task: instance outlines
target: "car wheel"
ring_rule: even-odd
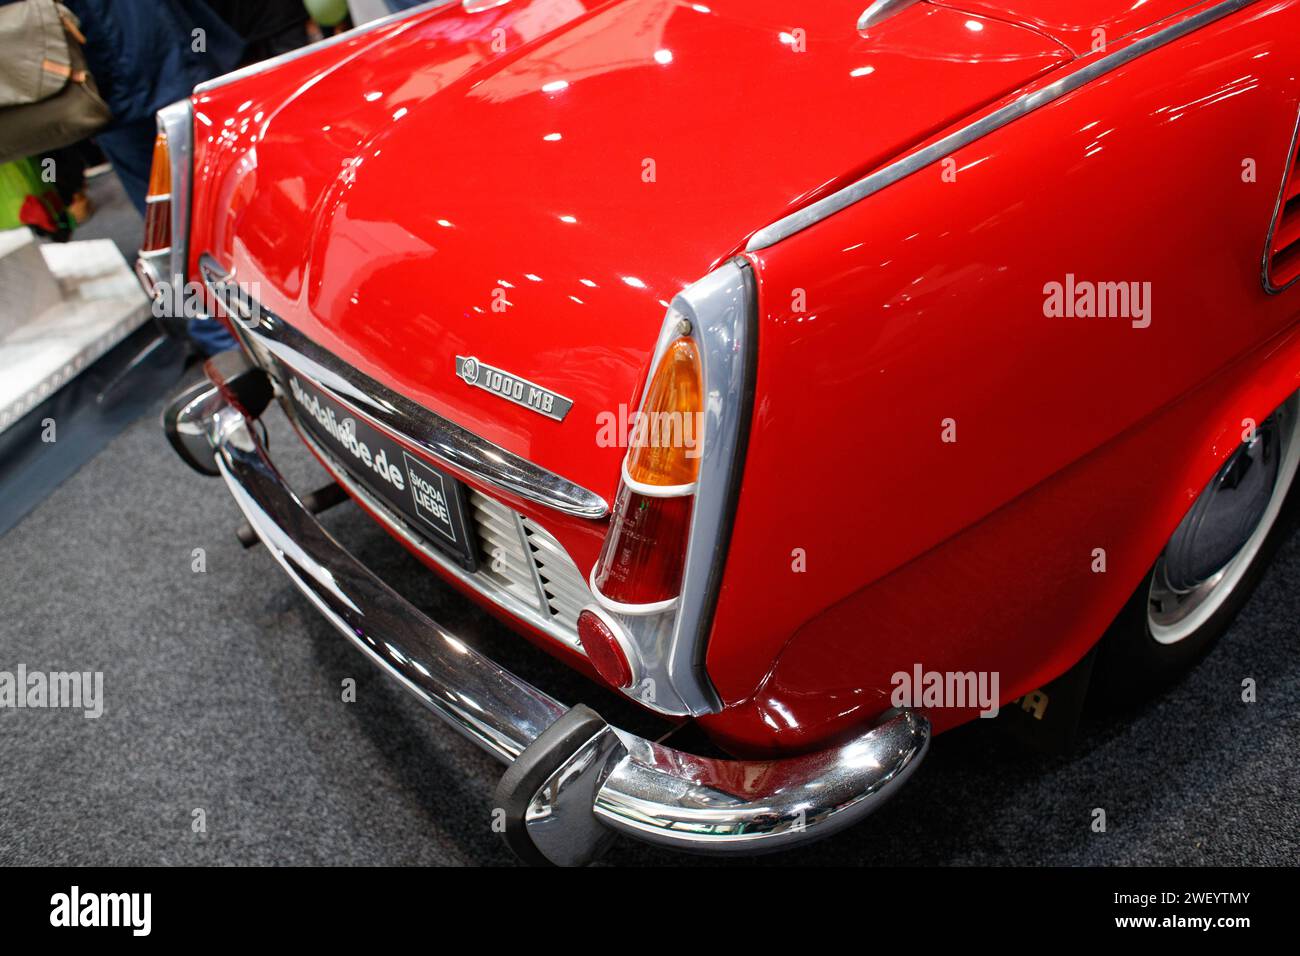
[[[1124,694],[1146,693],[1168,684],[1203,656],[1228,627],[1261,578],[1274,552],[1294,527],[1300,491],[1295,480],[1300,458],[1300,394],[1293,395],[1272,413],[1226,461],[1193,504],[1146,577],[1101,642],[1094,687]]]

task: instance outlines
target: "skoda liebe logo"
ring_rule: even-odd
[[[455,356],[456,374],[469,385],[477,387],[557,421],[563,421],[573,404],[572,400],[497,368],[485,364],[475,357]]]

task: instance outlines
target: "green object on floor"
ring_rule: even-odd
[[[53,183],[43,182],[37,163],[29,158],[0,164],[0,229],[11,229],[29,225],[43,235],[66,238],[76,226],[60,199]]]

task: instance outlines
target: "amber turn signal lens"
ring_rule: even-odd
[[[578,617],[577,626],[578,636],[589,661],[600,676],[613,687],[623,689],[631,687],[634,679],[632,668],[622,645],[606,622],[590,610],[583,610]]]
[[[165,134],[160,131],[156,136],[153,149],[152,164],[148,192],[149,198],[160,197],[170,197],[171,191],[171,171],[169,147]]]
[[[170,156],[166,137],[160,131],[155,140],[151,173],[146,202],[146,211],[142,252],[155,252],[168,249],[171,243],[171,183]]]
[[[628,476],[635,482],[658,487],[688,485],[697,481],[700,454],[702,450],[703,388],[700,353],[697,344],[687,336],[675,340],[667,347],[652,377],[632,439],[627,461]]]

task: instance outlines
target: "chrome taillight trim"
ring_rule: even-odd
[[[165,107],[156,114],[157,128],[166,136],[170,163],[171,187],[170,225],[171,235],[169,265],[170,273],[166,280],[182,291],[187,277],[192,195],[194,122],[192,106],[188,98]]]
[[[146,294],[151,300],[155,300],[160,294],[164,281],[157,264],[158,260],[165,259],[170,265],[170,249],[161,249],[147,253],[141,252],[136,259],[135,268],[135,274]]]
[[[745,259],[736,257],[682,292],[673,301],[673,310],[689,321],[703,361],[704,393],[703,444],[680,597],[669,655],[669,673],[674,687],[694,713],[715,712],[723,705],[706,672],[705,656],[725,564],[739,494],[752,409],[757,353],[757,299],[752,267]],[[675,333],[667,322],[651,368],[655,367]]]
[[[629,605],[612,602],[597,589],[594,568],[588,583],[600,607],[616,617],[636,647],[639,682],[625,692],[662,714],[696,716],[721,711],[723,704],[706,671],[705,654],[730,540],[752,412],[756,353],[757,308],[752,269],[746,259],[736,257],[676,296],[667,313],[649,365],[652,375],[670,344],[683,335],[691,335],[699,349],[702,363],[704,399],[701,454],[697,481],[691,486],[657,490],[691,494],[694,498],[680,592],[677,597],[652,604]]]
[[[206,287],[223,308],[231,308],[230,296],[239,297],[232,306],[243,314],[231,321],[247,350],[265,368],[268,354],[303,374],[400,441],[408,441],[456,471],[534,503],[582,518],[600,519],[610,510],[603,498],[569,480],[503,448],[424,407],[361,372],[317,344],[250,297],[209,253],[200,258],[200,270]]]
[[[1264,290],[1271,295],[1279,294],[1300,281],[1299,275],[1280,286],[1275,286],[1271,280],[1272,246],[1285,204],[1285,196],[1291,175],[1300,175],[1296,170],[1296,164],[1300,162],[1300,112],[1298,112],[1290,143],[1286,153],[1286,162],[1265,241],[1262,258],[1262,271],[1261,278]]]
[[[1226,0],[1131,42],[1115,52],[1081,58],[1076,69],[1054,82],[1021,96],[977,120],[845,187],[758,230],[747,243],[746,251],[758,251],[769,247],[814,225],[963,148],[1010,123],[1059,99],[1090,82],[1148,53],[1257,2],[1253,0]]]

